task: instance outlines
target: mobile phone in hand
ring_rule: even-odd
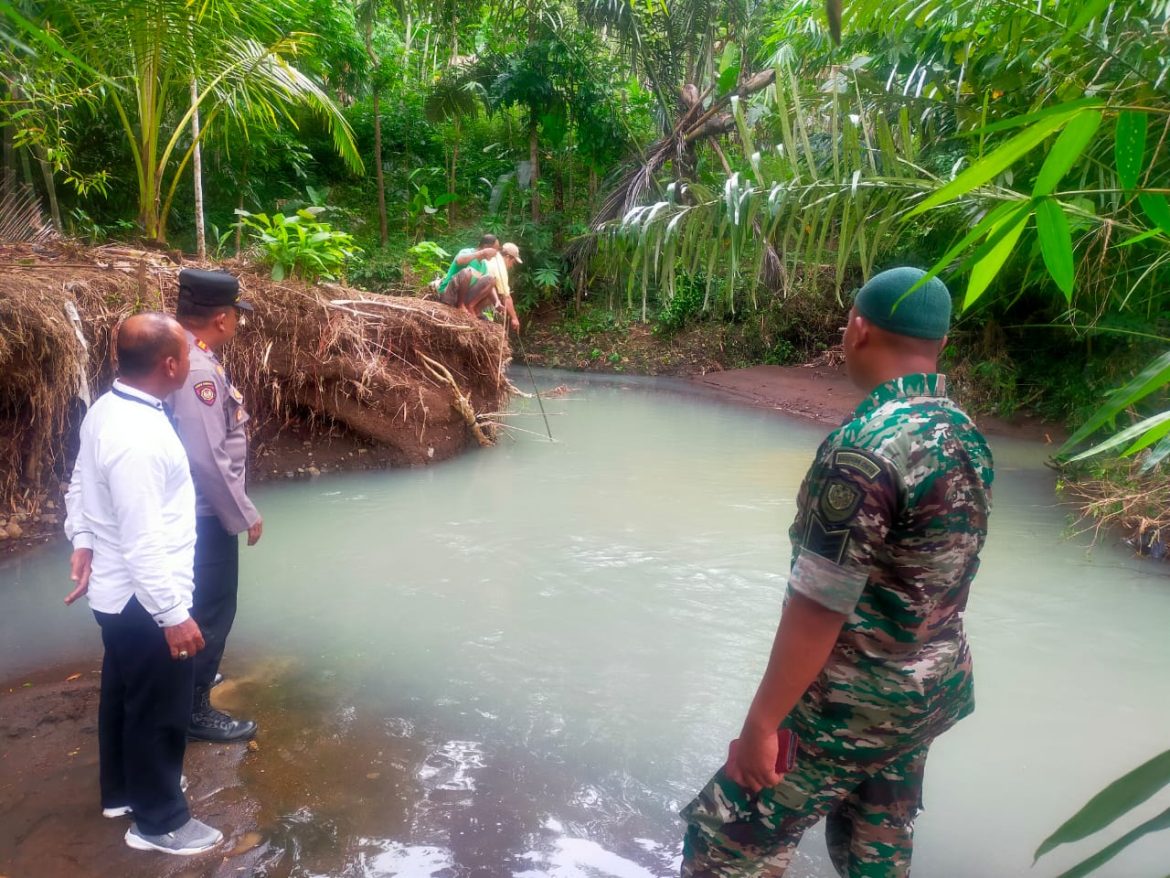
[[[778,753],[776,767],[776,772],[783,775],[792,770],[795,766],[799,742],[796,733],[787,728],[782,728],[777,731],[778,746]]]
[[[795,732],[787,728],[780,728],[777,732],[778,749],[775,769],[777,773],[783,775],[790,771],[795,767],[799,741]],[[740,739],[733,739],[729,745],[728,761],[733,760]]]

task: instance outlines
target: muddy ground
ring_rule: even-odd
[[[265,853],[264,841],[255,830],[258,804],[241,786],[240,771],[245,759],[259,754],[243,745],[227,746],[194,743],[188,747],[185,769],[190,781],[188,796],[194,813],[224,831],[228,841],[219,852],[198,858],[180,858],[157,854],[137,854],[125,846],[123,838],[129,820],[102,818],[98,795],[97,710],[100,662],[96,658],[91,664],[51,669],[8,682],[0,691],[0,876],[7,878],[79,878],[83,876],[123,876],[127,878],[149,878],[169,876],[225,876],[251,873]],[[236,702],[240,685],[227,681],[215,699],[228,708]]]
[[[765,408],[835,426],[843,422],[865,395],[849,381],[842,366],[825,365],[791,367],[760,366],[709,373],[692,377],[694,383],[717,392],[723,397],[756,407]],[[1006,436],[1055,446],[1065,438],[1063,429],[1033,416],[1022,414],[1009,420],[986,415],[974,418],[981,429],[991,435]]]

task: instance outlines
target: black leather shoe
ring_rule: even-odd
[[[257,730],[256,722],[248,720],[236,720],[226,713],[215,708],[210,703],[209,689],[196,692],[195,705],[189,725],[187,735],[189,740],[222,743],[244,741],[252,738]]]

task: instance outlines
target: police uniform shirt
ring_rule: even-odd
[[[189,331],[191,372],[184,386],[169,398],[176,420],[176,428],[188,455],[196,492],[196,515],[215,516],[228,533],[237,534],[247,530],[261,518],[246,492],[245,477],[248,442],[246,428],[249,417],[244,407],[242,394],[229,381],[216,355]]]
[[[195,497],[187,456],[160,400],[116,380],[112,390],[98,399],[82,421],[80,447],[66,498],[65,532],[75,549],[92,549],[93,557],[87,597],[93,611],[117,615],[134,596],[161,627],[175,626],[187,620],[192,603],[195,530]]]

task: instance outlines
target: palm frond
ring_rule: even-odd
[[[45,217],[38,198],[32,188],[21,185],[6,193],[0,200],[0,243],[44,243],[57,237],[57,231]]]
[[[474,65],[462,64],[448,66],[434,83],[424,102],[424,113],[427,120],[433,123],[450,120],[454,118],[475,116],[486,99],[486,91],[476,77]]]

